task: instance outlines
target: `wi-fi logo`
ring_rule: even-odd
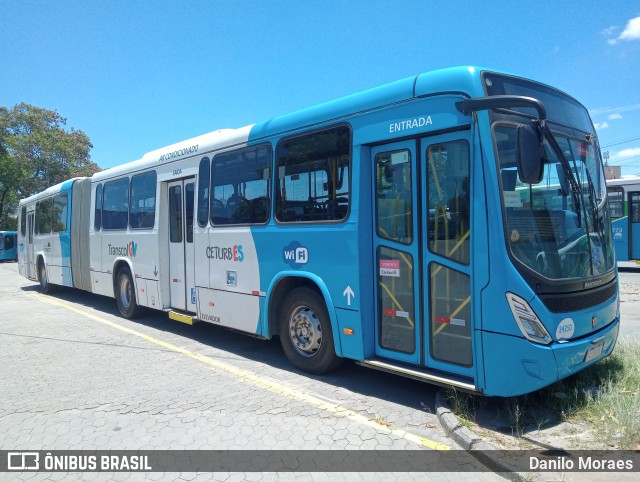
[[[132,241],[128,243],[127,248],[128,255],[131,257],[135,257],[136,256],[137,248],[137,243],[136,243]]]

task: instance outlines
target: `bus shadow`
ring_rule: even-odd
[[[309,374],[298,370],[289,363],[285,356],[277,336],[270,340],[261,339],[209,323],[200,322],[192,326],[170,320],[164,312],[153,310],[146,310],[141,317],[128,321],[172,335],[176,335],[204,345],[196,351],[214,359],[243,358],[247,360],[264,364],[273,368],[333,386],[345,389],[362,396],[373,397],[409,408],[435,414],[435,395],[439,389],[437,386],[359,366],[350,360],[346,360],[336,371],[321,376]],[[113,298],[107,297],[67,288],[58,288],[48,296],[52,298],[86,307],[89,311],[121,318],[116,302]],[[24,292],[39,292],[39,285],[22,286]],[[227,357],[219,352],[229,353]]]

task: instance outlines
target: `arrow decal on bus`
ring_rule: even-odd
[[[352,297],[355,298],[355,294],[351,287],[348,285],[344,291],[342,295],[347,297],[347,303],[349,307],[351,304],[351,299]]]

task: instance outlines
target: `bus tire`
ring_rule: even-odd
[[[307,287],[301,287],[293,290],[287,295],[279,311],[279,337],[287,359],[297,368],[308,373],[319,374],[330,372],[340,365],[343,359],[336,355],[329,315],[324,300],[318,293]]]
[[[38,279],[40,286],[40,291],[44,294],[49,294],[53,292],[54,288],[52,284],[48,281],[46,266],[43,260],[40,260],[38,264]]]
[[[136,303],[135,287],[131,273],[127,267],[123,267],[118,272],[115,287],[115,296],[120,313],[125,318],[132,319],[140,315],[143,309]]]

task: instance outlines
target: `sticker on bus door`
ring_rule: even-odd
[[[381,259],[379,262],[380,276],[396,277],[400,277],[400,260],[387,260]]]
[[[442,324],[447,324],[457,326],[466,326],[466,321],[463,319],[452,318],[452,317],[437,316],[436,318],[436,322]]]

